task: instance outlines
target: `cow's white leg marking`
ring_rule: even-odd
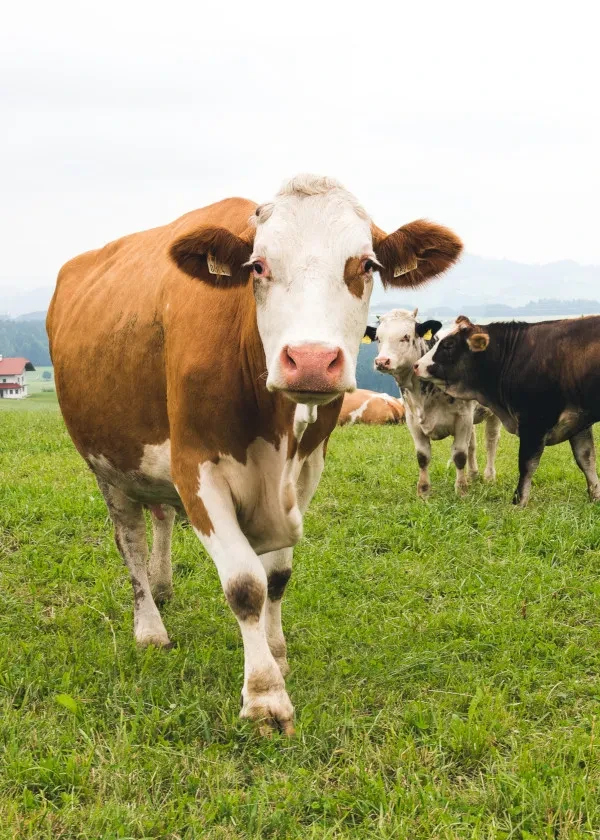
[[[484,480],[488,482],[493,482],[496,478],[495,462],[496,454],[501,432],[502,425],[501,421],[497,416],[493,414],[485,419],[486,465],[484,473]]]
[[[276,725],[290,735],[293,731],[293,707],[286,692],[284,678],[267,642],[265,606],[267,591],[267,575],[260,560],[239,527],[229,485],[210,461],[201,465],[199,495],[209,515],[213,531],[207,535],[196,529],[196,533],[215,563],[227,599],[240,627],[244,650],[244,678],[241,717],[264,721]]]
[[[151,515],[153,531],[153,539],[148,571],[151,589],[154,600],[160,602],[170,599],[173,593],[171,554],[171,543],[172,531],[176,513],[174,508],[168,505],[161,505],[164,518],[160,520],[153,512]]]
[[[119,550],[129,570],[134,596],[134,635],[137,642],[143,646],[153,645],[158,646],[166,646],[170,644],[167,632],[153,598],[150,587],[147,568],[148,558],[148,547],[145,522],[142,504],[131,500],[120,490],[98,478],[98,483],[106,501],[115,530],[115,539]]]
[[[589,496],[592,501],[596,501],[600,500],[600,483],[596,469],[596,461],[595,446],[591,427],[583,430],[569,440],[575,460],[578,466],[584,474],[586,478]]]
[[[470,475],[474,477],[478,475],[477,450],[476,430],[473,425],[471,436],[469,441],[467,463],[469,476]]]
[[[293,548],[288,548],[262,555],[261,560],[267,576],[267,599],[265,607],[266,634],[269,647],[284,678],[289,672],[289,665],[287,659],[287,647],[282,626],[281,608],[283,595],[292,571],[292,564]]]
[[[418,423],[415,419],[411,410],[406,410],[406,422],[414,442],[419,470],[419,475],[417,487],[417,495],[422,498],[427,498],[431,488],[428,469],[431,458],[431,441],[422,431]]]
[[[284,591],[291,575],[293,550],[288,548],[262,555],[261,560],[267,574],[268,586],[268,596],[265,609],[267,639],[271,651],[280,668],[282,675],[286,676],[289,671],[289,665],[287,659],[287,648],[282,626],[281,607]],[[296,484],[299,510],[304,514],[318,485],[324,466],[323,447],[318,447],[303,463]]]
[[[463,495],[467,492],[468,482],[465,470],[467,459],[467,453],[470,439],[473,434],[473,430],[472,415],[468,419],[457,415],[455,423],[454,438],[451,451],[453,460],[457,471],[455,486],[456,494]]]

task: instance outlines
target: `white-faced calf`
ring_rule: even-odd
[[[454,399],[432,384],[420,381],[415,372],[415,365],[430,349],[436,340],[435,335],[442,326],[436,319],[420,323],[416,320],[418,310],[411,311],[398,309],[382,315],[377,328],[367,327],[367,334],[379,342],[379,353],[375,360],[375,369],[393,376],[401,389],[406,409],[406,422],[414,442],[419,470],[417,493],[425,497],[431,489],[428,469],[431,458],[431,441],[453,436],[452,459],[456,468],[455,490],[459,494],[465,494],[468,484],[468,473],[475,476],[478,472],[474,425],[485,421],[487,460],[484,477],[488,482],[495,479],[494,463],[501,425],[493,413],[473,400]]]
[[[530,324],[520,323],[494,323],[482,326],[472,324],[468,318],[460,315],[455,324],[419,362],[416,369],[422,379],[444,389],[446,394],[462,399],[475,399],[492,409],[508,431],[519,436],[519,480],[512,502],[523,507],[529,499],[532,477],[539,463],[544,447],[569,440],[576,463],[585,475],[591,500],[600,500],[600,483],[597,476],[592,424],[600,420],[600,316]]]

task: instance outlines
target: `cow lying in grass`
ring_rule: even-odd
[[[600,316],[535,323],[492,323],[485,326],[474,325],[466,316],[459,316],[456,322],[414,367],[425,383],[435,384],[451,396],[462,399],[475,399],[492,409],[508,431],[519,436],[519,479],[512,503],[525,506],[529,498],[532,478],[545,446],[569,440],[576,463],[585,475],[591,500],[600,500],[600,483],[597,476],[592,424],[600,420]]]
[[[390,395],[363,389],[358,389],[353,392],[346,394],[338,420],[338,425],[344,425],[367,424],[372,425],[399,424],[405,422],[405,408],[400,400]]]
[[[468,475],[476,475],[478,471],[474,425],[485,421],[487,460],[484,475],[485,481],[494,481],[496,474],[494,465],[501,424],[491,411],[473,400],[454,399],[431,383],[420,381],[415,372],[415,365],[436,343],[435,335],[442,325],[438,320],[430,320],[420,324],[416,319],[418,310],[410,311],[397,308],[382,316],[377,327],[367,327],[366,335],[379,342],[379,353],[375,360],[375,367],[380,371],[392,375],[400,387],[406,410],[406,421],[415,445],[419,470],[417,490],[419,496],[424,497],[430,492],[430,482],[428,469],[431,458],[431,441],[453,436],[452,459],[456,468],[455,490],[460,496],[467,491]]]

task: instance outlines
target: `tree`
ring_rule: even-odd
[[[43,371],[42,375],[42,379],[45,380],[51,380],[52,376],[52,374],[51,372],[46,370],[47,371]]]

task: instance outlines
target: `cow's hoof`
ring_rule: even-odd
[[[431,484],[421,484],[423,485],[418,485],[417,490],[417,495],[420,499],[427,500],[430,494],[431,490]]]
[[[495,470],[493,471],[489,471],[486,469],[483,477],[485,482],[488,483],[492,483],[496,481],[496,474]]]
[[[170,640],[164,626],[153,623],[145,625],[140,624],[135,629],[135,638],[137,645],[144,648],[151,646],[162,648],[168,648],[172,647]]]
[[[600,486],[599,486],[595,488],[591,488],[589,491],[589,495],[590,501],[595,502],[600,501]]]
[[[455,484],[455,491],[457,496],[461,497],[465,497],[468,492],[468,482],[459,483]]]
[[[281,677],[269,688],[267,679],[261,674],[255,674],[250,676],[249,680],[242,693],[243,704],[240,714],[241,718],[255,721],[259,726],[259,730],[262,735],[269,735],[273,732],[279,732],[287,736],[295,734],[293,721],[294,715],[294,710],[284,686]]]

